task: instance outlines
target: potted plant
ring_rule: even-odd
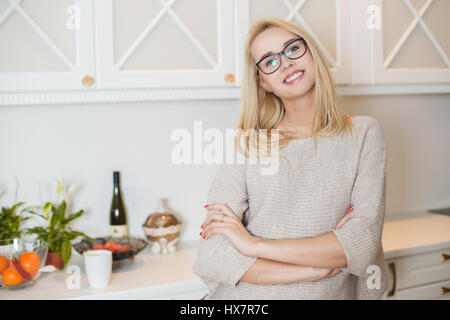
[[[57,194],[63,199],[58,203],[47,202],[41,207],[33,207],[27,208],[27,212],[41,218],[45,221],[46,226],[39,226],[27,229],[27,233],[36,235],[38,239],[48,242],[48,252],[46,265],[53,265],[59,269],[63,269],[70,259],[72,252],[71,240],[73,240],[79,236],[89,239],[92,239],[80,231],[71,230],[69,224],[83,215],[84,210],[69,214],[66,213],[67,205],[67,201],[72,191],[67,194],[64,187],[64,177],[62,182],[58,181]]]
[[[7,206],[2,206],[0,213],[0,255],[7,253],[11,245],[14,238],[20,238],[22,234],[21,226],[23,222],[29,218],[22,215],[24,208],[19,214],[17,211],[25,202],[18,202],[13,205],[9,207]],[[14,202],[16,202],[17,197],[18,183],[16,178],[16,191],[15,198]],[[0,193],[1,198],[6,192],[7,188],[5,187]]]

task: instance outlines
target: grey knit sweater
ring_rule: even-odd
[[[220,166],[209,190],[207,198],[207,204],[226,204],[238,216],[251,234],[262,239],[292,239],[317,236],[331,231],[335,233],[344,250],[348,264],[338,275],[318,281],[283,284],[255,284],[239,281],[258,257],[246,256],[237,251],[225,236],[217,234],[205,240],[201,238],[197,260],[192,271],[201,278],[209,292],[207,299],[379,299],[387,288],[388,281],[381,240],[385,209],[386,169],[386,143],[381,125],[373,118],[366,116],[356,116],[351,118],[355,128],[353,135],[343,133],[333,136],[318,136],[317,156],[314,152],[314,141],[312,137],[292,141],[280,151],[279,173],[272,175],[262,175],[260,167],[268,164],[224,164]],[[351,204],[355,207],[351,217],[341,229],[334,230],[337,223],[344,216]],[[381,279],[377,290],[373,265],[378,266]],[[371,289],[367,284],[368,280],[372,285]]]

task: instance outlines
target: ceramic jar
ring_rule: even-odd
[[[176,249],[175,244],[177,243],[182,226],[182,223],[175,217],[174,213],[169,207],[167,198],[159,198],[156,210],[148,216],[142,227],[147,239],[151,243],[151,248],[154,253],[161,253],[165,254],[174,252]]]

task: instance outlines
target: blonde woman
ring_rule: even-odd
[[[381,240],[385,206],[386,158],[386,145],[381,125],[374,119],[367,116],[350,117],[344,114],[338,102],[333,81],[324,59],[315,42],[307,33],[295,24],[280,19],[262,19],[250,28],[245,53],[245,66],[242,90],[242,106],[238,129],[247,130],[279,130],[280,138],[278,142],[280,162],[278,171],[271,175],[261,175],[260,164],[225,164],[220,167],[208,192],[207,205],[208,214],[202,226],[199,253],[193,270],[202,280],[208,289],[207,299],[380,299],[387,286],[387,276]],[[251,137],[245,137],[246,146],[254,144]],[[354,211],[345,215],[351,206]]]

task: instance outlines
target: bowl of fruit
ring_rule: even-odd
[[[48,246],[47,243],[41,240],[14,238],[16,239],[4,240],[0,240],[0,288],[5,289],[20,289],[34,284],[38,279],[43,268],[44,268],[48,250]]]
[[[126,259],[133,260],[135,255],[136,255],[147,246],[147,242],[142,239],[131,237],[114,238],[108,237],[103,237],[90,240],[84,239],[79,243],[72,245],[78,253],[82,254],[87,251],[92,250],[107,250],[112,251],[113,261],[128,260]]]

